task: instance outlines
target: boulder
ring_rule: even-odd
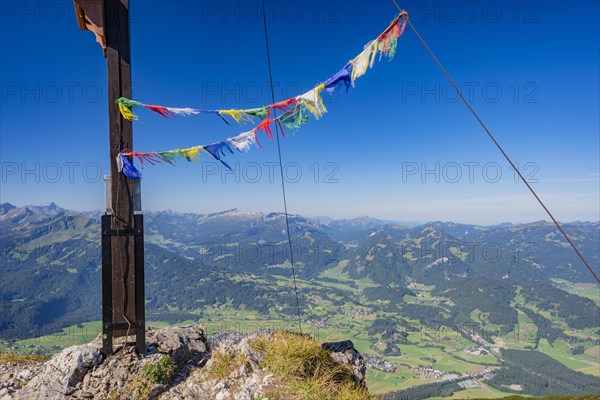
[[[366,369],[366,364],[362,355],[355,349],[352,340],[345,340],[347,341],[333,342],[326,342],[321,345],[322,348],[330,353],[332,357],[337,363],[351,366],[357,383],[361,385],[365,385]]]
[[[91,344],[73,346],[68,348],[57,354],[46,363],[42,373],[32,378],[24,388],[18,392],[16,398],[25,400],[44,399],[48,400],[63,399],[74,392],[89,370],[99,365],[102,361],[102,355],[99,348]]]
[[[212,369],[215,359],[211,358],[202,369],[195,370],[189,378],[162,395],[160,400],[181,400],[185,399],[204,400],[227,400],[231,399],[238,400],[252,400],[260,398],[264,389],[273,379],[272,375],[260,368],[263,355],[253,350],[247,342],[252,338],[246,338],[239,340],[225,340],[219,343],[211,354],[220,353],[229,356],[243,355],[246,362],[241,365],[236,365],[227,376],[217,379],[211,379],[207,372]]]
[[[192,362],[196,362],[203,358],[208,349],[207,342],[203,328],[197,324],[196,326],[180,327],[169,327],[158,330],[148,329],[146,335],[146,341],[149,352],[159,351],[159,353],[168,354],[174,363]]]

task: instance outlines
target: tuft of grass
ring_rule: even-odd
[[[293,397],[320,400],[365,400],[374,399],[368,393],[366,388],[359,386],[356,382],[350,366],[337,364],[327,351],[323,350],[315,340],[309,337],[292,333],[281,332],[266,336],[261,336],[250,343],[251,347],[265,355],[261,367],[266,368],[283,382],[283,386],[266,396],[271,399],[286,397]]]
[[[127,397],[137,400],[144,400],[149,399],[150,395],[150,388],[147,381],[144,381],[136,377],[134,377],[128,384],[129,393],[127,393]],[[119,393],[116,391],[110,394],[109,400],[117,400],[121,399],[125,397],[124,393]]]
[[[550,396],[536,397],[516,395],[507,396],[500,398],[503,400],[600,400],[600,394],[588,394],[590,395],[576,396]],[[471,400],[487,400],[482,398],[474,398]]]
[[[165,356],[161,357],[157,363],[148,364],[143,367],[141,372],[143,377],[152,382],[162,384],[168,384],[172,381],[174,373],[174,368],[172,362],[168,356],[164,355]]]
[[[209,380],[220,379],[224,379],[236,369],[244,365],[249,366],[249,360],[245,354],[239,354],[231,355],[224,352],[216,352],[212,354],[212,363],[208,372],[207,376]]]
[[[4,353],[0,355],[0,363],[14,363],[18,364],[30,362],[46,362],[48,359],[48,357],[40,355],[33,354],[11,353]]]

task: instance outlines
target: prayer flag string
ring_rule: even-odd
[[[349,88],[355,86],[355,81],[366,73],[373,65],[378,54],[380,59],[384,56],[391,60],[395,55],[398,39],[402,34],[406,26],[408,14],[403,10],[376,39],[369,42],[357,56],[344,65],[342,69],[322,83],[301,95],[259,108],[243,109],[201,110],[203,109],[167,107],[158,105],[150,105],[123,97],[115,100],[124,119],[131,121],[139,119],[132,110],[139,107],[144,107],[161,115],[166,118],[202,114],[217,114],[228,124],[225,115],[241,125],[254,122],[252,116],[262,120],[251,130],[212,144],[196,146],[189,148],[155,152],[142,153],[127,149],[120,152],[116,158],[118,170],[131,179],[140,179],[142,174],[132,161],[137,158],[142,168],[147,164],[167,163],[173,165],[181,158],[194,163],[199,161],[201,151],[220,161],[227,169],[232,169],[222,158],[229,154],[234,154],[234,149],[240,152],[247,152],[253,144],[261,147],[257,137],[257,132],[263,132],[269,139],[273,139],[272,124],[277,124],[281,130],[282,136],[285,137],[284,128],[294,133],[307,122],[309,113],[317,120],[327,112],[322,96],[323,90],[330,95],[335,94],[341,86],[347,92]],[[283,113],[279,117],[271,118],[271,110],[277,110]]]

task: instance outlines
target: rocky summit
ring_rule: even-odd
[[[67,348],[44,363],[29,362],[21,365],[6,363],[2,364],[2,390],[1,400],[16,399],[28,400],[91,399],[107,400],[112,399],[236,399],[240,400],[263,399],[296,399],[314,391],[323,399],[370,399],[365,384],[366,369],[364,359],[355,349],[351,341],[319,344],[309,336],[286,332],[276,332],[246,335],[224,335],[209,342],[201,325],[184,327],[169,327],[158,330],[146,328],[146,354],[142,356],[136,354],[134,346],[124,340],[116,341],[114,354],[105,358],[102,352],[100,335],[91,343]]]

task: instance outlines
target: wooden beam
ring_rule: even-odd
[[[78,25],[81,30],[86,30],[92,32],[95,36],[97,41],[103,49],[104,55],[106,58],[106,40],[104,30],[104,0],[74,0],[74,7]]]
[[[129,233],[138,230],[134,220],[133,193],[133,184],[117,169],[116,158],[121,150],[133,147],[132,134],[132,123],[122,118],[114,101],[120,97],[131,98],[131,77],[129,23],[129,0],[104,0],[104,29],[106,40],[106,49],[108,76],[108,97],[110,162],[111,180],[111,225],[110,233],[102,232],[110,237],[111,293],[103,292],[111,296],[112,313],[110,321],[103,321],[104,325],[109,325],[108,331],[115,337],[135,334],[139,352],[144,353],[144,331],[138,327],[144,325],[143,256],[143,236],[139,239]],[[120,328],[124,322],[131,329],[112,329],[115,322]],[[136,220],[142,225],[141,215]],[[108,299],[103,299],[104,305],[109,303]],[[102,315],[108,317],[108,311]]]

